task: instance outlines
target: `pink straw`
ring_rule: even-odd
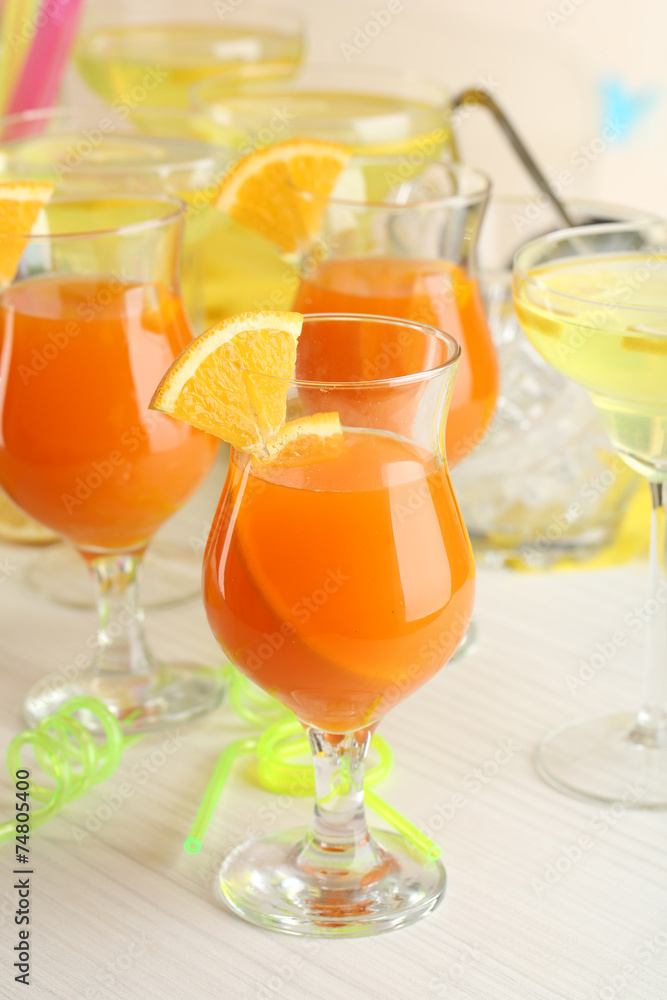
[[[43,0],[35,21],[36,33],[12,95],[9,101],[6,113],[11,114],[35,108],[52,106],[56,101],[72,43],[74,38],[83,0]]]

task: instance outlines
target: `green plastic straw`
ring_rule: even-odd
[[[52,788],[31,782],[30,797],[46,804],[30,812],[31,830],[40,826],[58,812],[66,802],[77,798],[92,786],[105,780],[118,767],[124,746],[131,741],[125,738],[118,721],[100,700],[88,697],[78,697],[69,700],[56,712],[40,721],[34,729],[21,732],[10,741],[6,757],[9,773],[13,777],[21,766],[21,754],[23,746],[31,746],[38,764],[53,783]],[[89,713],[97,719],[105,734],[105,742],[97,742],[88,728],[72,716],[81,710]],[[15,835],[15,822],[11,820],[0,824],[0,841]]]
[[[310,751],[300,723],[291,714],[288,718],[269,726],[258,739],[239,739],[228,746],[220,755],[185,843],[185,849],[193,854],[201,850],[206,832],[234,764],[240,756],[256,751],[258,778],[262,786],[271,792],[305,796],[314,794],[314,774],[312,764],[294,764],[290,758]],[[379,759],[375,765],[366,769],[365,780],[365,796],[367,804],[378,815],[390,824],[416,848],[433,860],[441,856],[441,849],[396,810],[367,787],[383,779],[388,773],[392,764],[392,753],[386,742],[375,733],[370,744]],[[332,795],[342,794],[345,790],[342,784]]]
[[[125,735],[119,722],[102,702],[94,698],[80,697],[69,700],[54,714],[45,718],[33,730],[25,730],[13,738],[7,750],[7,766],[12,777],[21,766],[21,753],[24,746],[31,746],[39,766],[51,780],[52,788],[32,782],[30,795],[45,805],[31,812],[31,828],[36,828],[57,813],[67,801],[71,801],[106,779],[118,767],[124,747],[142,737]],[[230,704],[239,717],[254,727],[264,730],[259,735],[235,740],[222,751],[207,786],[184,846],[189,853],[197,853],[201,848],[216,807],[234,765],[241,756],[256,753],[258,780],[263,787],[273,792],[307,796],[314,796],[314,774],[312,764],[296,763],[293,759],[310,753],[301,725],[291,712],[229,665],[222,670],[227,681]],[[389,775],[393,761],[391,749],[383,738],[375,734],[370,744],[377,760],[365,773],[366,800],[370,808],[399,832],[417,849],[433,859],[440,857],[441,849],[397,811],[369,789]],[[105,741],[96,740],[84,723],[73,717],[78,712],[85,712],[95,717],[104,732]],[[15,822],[11,820],[0,824],[0,840],[15,836]],[[345,782],[341,782],[331,795],[343,794]],[[125,721],[129,721],[139,714],[139,709]]]

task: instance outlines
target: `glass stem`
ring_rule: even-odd
[[[147,646],[144,628],[144,614],[139,602],[139,577],[141,556],[136,554],[99,556],[89,563],[96,587],[98,616],[97,649],[95,660],[95,669],[105,675],[132,674],[143,677],[155,668],[155,659]]]
[[[666,532],[665,483],[650,482],[652,503],[649,563],[649,589],[646,607],[646,634],[644,652],[644,680],[642,704],[632,736],[635,741],[648,746],[667,746],[667,537]]]
[[[325,880],[330,874],[338,878],[361,873],[368,875],[371,871],[382,867],[385,861],[384,853],[371,837],[365,817],[363,783],[364,761],[371,737],[370,729],[343,735],[332,735],[315,728],[308,728],[306,732],[313,755],[315,775],[315,807],[311,827],[303,843],[298,863],[320,874]]]

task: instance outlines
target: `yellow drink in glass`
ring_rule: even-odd
[[[107,196],[110,191],[138,194],[166,193],[180,197],[188,206],[187,220],[181,267],[184,297],[192,323],[199,333],[206,328],[209,318],[202,274],[204,246],[220,217],[211,204],[229,164],[231,154],[218,145],[205,140],[210,130],[205,122],[198,123],[196,117],[185,112],[144,109],[130,116],[88,109],[42,109],[0,119],[0,180],[30,179],[50,181],[56,185],[55,195]]]
[[[583,255],[534,268],[526,277],[517,274],[515,281],[516,306],[521,324],[530,341],[553,367],[588,389],[613,444],[635,470],[653,477],[661,466],[661,478],[667,480],[667,284],[667,256],[640,252],[607,255],[602,259]]]
[[[139,4],[111,4],[106,0],[87,9],[74,56],[79,73],[89,87],[109,104],[145,90],[140,103],[156,106],[187,108],[189,89],[201,80],[224,73],[232,81],[257,78],[277,78],[292,75],[301,60],[303,47],[301,24],[297,15],[258,8],[246,3],[236,10],[217,11],[213,3],[191,0],[177,10],[165,12],[163,4],[144,0]],[[146,85],[146,73],[155,69],[157,86]]]
[[[664,222],[651,219],[561,230],[527,244],[516,255],[514,265],[514,296],[519,319],[528,338],[549,363],[587,389],[615,446],[626,463],[647,477],[652,503],[649,560],[649,587],[642,624],[645,634],[642,702],[637,712],[618,712],[562,725],[542,739],[537,758],[538,771],[556,788],[604,802],[626,802],[636,808],[666,808],[667,802],[667,621],[665,610],[667,587],[667,229]],[[635,790],[629,799],[627,789]]]
[[[324,139],[348,144],[363,161],[363,170],[348,169],[336,196],[382,200],[388,190],[451,148],[451,134],[448,120],[449,94],[443,87],[415,75],[346,68],[305,68],[290,80],[237,82],[232,86],[227,75],[201,83],[192,90],[193,107],[212,122],[214,139],[241,153],[279,141],[295,137]],[[222,310],[227,316],[246,309],[290,308],[296,289],[297,276],[264,239],[230,220],[224,242],[225,254]]]

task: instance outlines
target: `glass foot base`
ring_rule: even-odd
[[[213,710],[221,701],[224,691],[221,672],[201,665],[179,664],[161,664],[148,676],[131,676],[126,673],[102,676],[86,669],[76,680],[59,683],[57,678],[41,682],[31,689],[24,704],[24,716],[29,725],[33,726],[47,715],[56,712],[69,698],[85,696],[101,700],[118,720],[123,724],[124,732],[129,735],[149,732],[185,723]],[[101,732],[102,728],[95,716],[84,712],[81,716],[84,723],[95,732]]]
[[[193,552],[181,546],[157,540],[150,545],[143,560],[141,583],[141,598],[143,607],[157,607],[179,603],[199,594],[201,587],[201,559]],[[94,586],[85,564],[74,548],[62,542],[45,551],[26,568],[25,581],[34,590],[42,596],[57,603],[79,608],[95,608]]]
[[[667,808],[667,746],[647,746],[633,738],[636,722],[636,714],[624,713],[595,718],[563,725],[546,736],[539,746],[537,757],[538,771],[547,782],[561,791],[606,803],[620,803],[629,808]]]
[[[377,934],[411,924],[427,914],[440,902],[444,894],[446,878],[444,868],[440,861],[430,860],[413,848],[399,834],[383,831],[374,834],[381,863],[365,874],[346,870],[329,872],[297,863],[307,831],[302,828],[274,832],[260,839],[243,843],[227,857],[220,871],[220,886],[223,896],[231,908],[243,918],[264,928],[297,935],[352,937]]]

